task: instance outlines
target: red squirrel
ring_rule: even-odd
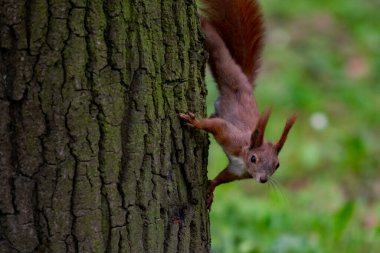
[[[254,178],[261,183],[267,182],[270,177],[279,167],[278,155],[283,146],[289,132],[296,120],[295,116],[288,118],[280,139],[275,144],[264,141],[264,133],[271,111],[269,110],[259,114],[255,98],[253,93],[254,83],[259,66],[260,58],[264,42],[263,41],[264,28],[262,14],[257,2],[253,0],[203,0],[201,19],[201,26],[205,36],[205,47],[209,54],[209,65],[213,76],[217,84],[220,95],[215,104],[215,113],[208,118],[196,118],[192,112],[180,113],[179,117],[185,121],[188,126],[203,130],[214,135],[217,142],[221,145],[229,160],[227,168],[220,172],[208,185],[207,207],[210,208],[213,200],[213,194],[215,187],[223,183],[249,178]]]

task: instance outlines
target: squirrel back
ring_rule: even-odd
[[[225,44],[234,61],[239,65],[243,72],[247,77],[252,86],[256,75],[256,73],[260,65],[260,59],[263,46],[264,24],[262,14],[259,6],[256,0],[202,0],[201,14],[202,18],[206,20],[213,26]]]

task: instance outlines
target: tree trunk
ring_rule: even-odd
[[[202,40],[194,0],[117,0],[113,1],[95,0],[56,0],[40,1],[0,0],[0,237],[0,252],[209,252],[210,244],[208,213],[205,205],[207,149],[208,142],[205,134],[181,126],[177,113],[189,110],[204,116],[206,91],[203,81],[205,59],[202,47]]]

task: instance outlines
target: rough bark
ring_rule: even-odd
[[[182,127],[175,113],[190,110],[204,116],[205,87],[203,81],[205,59],[202,48],[202,40],[194,1],[184,0],[86,0],[0,0],[0,239],[0,252],[208,252],[210,243],[208,214],[205,205],[207,138],[205,134]]]

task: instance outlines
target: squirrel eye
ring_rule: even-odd
[[[276,168],[277,170],[279,168],[280,164],[281,163],[277,163]]]
[[[256,163],[256,159],[257,160],[255,155],[254,154],[251,158],[251,162],[254,163]]]

